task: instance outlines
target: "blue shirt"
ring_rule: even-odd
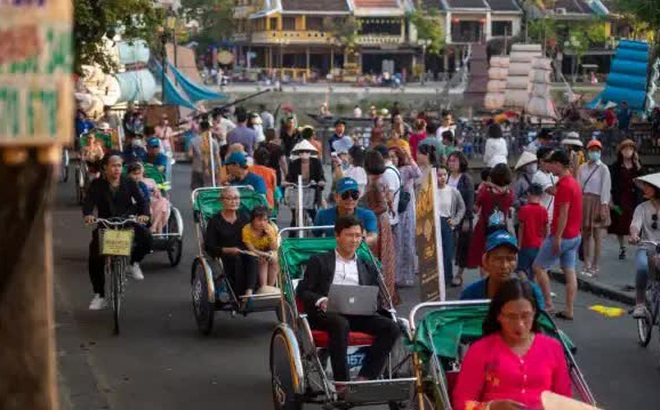
[[[239,143],[243,145],[247,154],[252,157],[254,148],[258,141],[257,134],[253,129],[249,128],[244,125],[239,125],[231,131],[227,136],[227,143],[230,145],[235,143]]]
[[[484,278],[486,279],[481,279],[469,285],[461,292],[460,297],[461,300],[479,300],[488,299],[487,293],[488,283],[488,278]],[[529,282],[535,294],[539,308],[544,311],[545,307],[545,304],[543,296],[541,291],[539,287],[536,283]]]
[[[373,211],[364,208],[356,207],[355,210],[355,215],[362,223],[364,228],[367,233],[378,233],[377,219]],[[316,216],[314,223],[315,226],[325,226],[330,225],[334,226],[338,216],[337,206],[335,206],[330,208],[319,210]],[[333,233],[332,229],[324,231],[315,231],[315,235],[320,236],[323,234],[330,237]]]
[[[629,128],[630,122],[632,115],[632,111],[629,109],[620,109],[617,114],[618,126],[619,129],[626,130]]]
[[[168,159],[166,155],[162,153],[160,153],[154,157],[152,157],[148,155],[144,158],[144,162],[149,163],[155,166],[162,166],[166,168],[167,168],[168,163]]]
[[[261,193],[259,194],[267,195],[266,185],[263,179],[259,176],[253,173],[248,172],[245,178],[241,181],[237,180],[232,181],[230,185],[237,186],[252,186],[256,192]]]
[[[127,163],[135,162],[136,161],[145,162],[147,155],[146,150],[140,146],[130,145],[125,148],[123,152],[124,162]]]

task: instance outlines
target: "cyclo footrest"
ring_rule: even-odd
[[[370,404],[394,402],[402,402],[411,399],[415,383],[416,378],[401,378],[397,379],[388,379],[334,383],[337,385],[342,384],[347,387],[343,396],[343,401],[347,403],[356,404]]]

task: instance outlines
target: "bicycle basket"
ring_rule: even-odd
[[[308,210],[316,208],[316,188],[303,188],[303,198],[302,205],[303,209]],[[286,187],[286,202],[290,208],[295,208],[298,201],[298,189],[295,187]]]
[[[100,252],[102,255],[121,256],[130,256],[132,248],[134,232],[133,229],[106,229],[102,230],[99,230],[99,240]]]

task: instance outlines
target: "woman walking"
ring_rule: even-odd
[[[374,246],[372,246],[372,251],[378,258],[381,262],[384,276],[385,284],[394,304],[399,304],[399,299],[395,284],[396,258],[394,244],[394,239],[389,219],[389,214],[393,212],[393,201],[394,193],[390,191],[383,178],[386,169],[385,162],[381,154],[373,149],[367,152],[365,160],[365,167],[368,177],[368,181],[365,194],[366,202],[367,207],[376,214],[378,226],[378,238]]]
[[[612,183],[611,194],[611,207],[610,214],[612,223],[608,229],[608,233],[617,235],[620,248],[619,259],[624,261],[626,257],[625,236],[629,234],[629,230],[635,208],[643,201],[639,190],[635,189],[633,182],[635,178],[644,175],[644,171],[640,162],[634,141],[627,139],[619,144],[617,148],[617,159],[609,168]]]
[[[408,153],[397,147],[389,148],[389,156],[394,166],[398,168],[401,178],[402,187],[399,202],[399,230],[395,237],[396,245],[396,258],[397,262],[396,277],[396,284],[400,286],[414,286],[414,275],[417,269],[416,262],[416,245],[415,241],[416,223],[416,205],[414,185],[421,177],[421,171],[418,166]]]
[[[461,224],[466,213],[465,204],[459,191],[448,184],[449,174],[446,167],[440,166],[437,170],[437,176],[438,184],[437,195],[435,199],[435,205],[440,216],[443,259],[445,284],[453,283],[453,267],[454,245],[454,229]]]
[[[503,136],[502,128],[499,124],[492,122],[488,128],[483,160],[487,168],[493,168],[498,164],[507,164],[508,150],[506,141]]]
[[[475,186],[474,181],[468,172],[468,158],[460,151],[454,151],[449,156],[447,161],[448,167],[450,173],[448,181],[448,185],[458,190],[465,205],[465,213],[463,219],[457,227],[458,234],[455,259],[458,270],[457,275],[451,280],[451,287],[458,287],[463,285],[463,273],[467,265],[468,256],[473,230],[473,224],[475,196]]]

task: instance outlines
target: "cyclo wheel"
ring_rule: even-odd
[[[192,274],[191,287],[193,310],[198,327],[198,329],[202,335],[207,335],[213,330],[214,320],[215,306],[209,301],[208,294],[209,289],[206,280],[206,275],[199,259],[195,259],[192,268]]]
[[[75,169],[75,181],[74,181],[76,193],[76,200],[79,205],[83,205],[82,204],[84,200],[83,194],[84,176],[80,165],[77,165]]]
[[[181,236],[169,240],[167,251],[168,259],[172,267],[177,266],[180,262],[182,255],[182,240]],[[176,217],[175,212],[179,212],[173,207],[168,220],[167,228],[168,234],[180,234],[181,230]]]
[[[645,301],[646,311],[644,318],[636,319],[637,325],[638,341],[641,347],[647,347],[651,340],[654,321],[653,313],[652,308],[648,300]]]
[[[294,360],[291,349],[284,331],[277,329],[274,334],[271,340],[270,353],[270,359],[271,379],[273,402],[275,410],[301,410],[304,404],[301,397],[295,393],[296,383],[300,382],[297,378],[296,371],[294,367]]]

